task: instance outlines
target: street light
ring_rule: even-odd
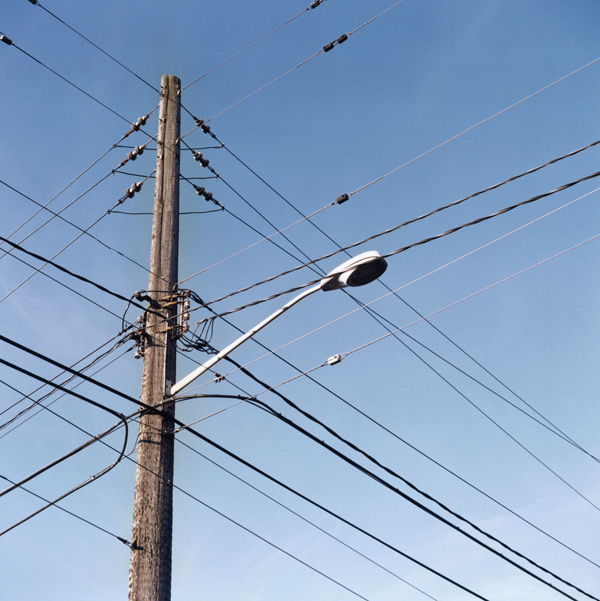
[[[172,386],[168,392],[169,396],[173,396],[199,377],[232,351],[290,308],[301,300],[320,290],[327,291],[350,287],[363,286],[379,278],[385,271],[387,267],[387,263],[377,251],[367,251],[343,263],[329,273],[316,285],[304,291],[287,303],[282,307],[222,350],[177,383]]]

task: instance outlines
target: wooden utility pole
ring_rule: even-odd
[[[176,348],[169,326],[174,326],[177,304],[168,304],[168,297],[173,294],[178,278],[179,188],[180,81],[176,76],[166,75],[162,77],[159,125],[157,144],[157,164],[149,284],[149,307],[152,311],[147,313],[146,332],[141,399],[143,403],[161,408],[168,416],[146,413],[141,416],[139,430],[129,586],[129,601],[170,601],[171,585],[174,441],[173,430],[174,406],[163,405],[166,392],[176,380]]]

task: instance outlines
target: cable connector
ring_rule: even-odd
[[[345,193],[336,198],[335,203],[337,204],[341,204],[349,200],[349,194]]]
[[[330,365],[334,365],[342,361],[343,357],[339,354],[337,354],[327,359],[327,364]]]
[[[310,9],[313,9],[317,7],[325,1],[326,0],[314,0],[310,5]]]
[[[213,194],[210,192],[206,191],[206,190],[203,186],[199,186],[193,185],[194,188],[199,196],[203,196],[207,201],[211,201],[216,204],[220,204],[213,198]]]
[[[192,151],[193,156],[195,161],[200,162],[200,163],[204,168],[208,167],[209,163],[209,161],[203,157],[203,154],[196,151]]]
[[[127,156],[128,156],[128,159],[133,161],[136,160],[137,156],[141,155],[144,151],[145,145],[141,145],[143,146],[136,146],[133,151],[130,151]]]
[[[201,128],[204,133],[209,133],[211,128],[206,123],[203,119],[201,119],[194,117],[194,119],[195,123],[198,128]]]
[[[137,182],[131,185],[131,187],[125,191],[125,195],[127,198],[131,198],[135,195],[134,194],[140,191],[142,187],[143,183],[144,182]]]
[[[0,34],[0,41],[1,41],[8,45],[12,45],[12,40],[3,34]]]
[[[324,52],[329,52],[336,45],[342,44],[344,42],[348,39],[348,34],[343,34],[335,40],[324,46],[323,49]]]

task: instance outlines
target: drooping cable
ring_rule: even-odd
[[[548,581],[504,555],[489,545],[462,529],[458,526],[400,490],[341,452],[318,438],[288,418],[277,412],[262,401],[255,400],[249,402],[263,409],[269,414],[289,425],[342,459],[350,465],[425,512],[505,561],[531,577],[573,601],[578,600]],[[535,562],[483,530],[459,514],[450,510],[442,504],[429,495],[425,494],[426,498],[441,506],[453,516],[467,523],[477,531],[483,534],[506,549],[563,583],[592,599],[598,601],[596,597],[585,591]],[[395,476],[415,490],[419,490],[414,485],[410,485],[404,478],[394,473]],[[376,464],[386,471],[390,472],[390,470],[375,460]],[[366,456],[358,447],[349,443],[352,448]],[[327,426],[323,426],[328,432],[337,437]],[[316,419],[311,417],[312,422]]]

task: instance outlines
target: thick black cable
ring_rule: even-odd
[[[491,601],[480,595],[440,572],[402,551],[396,547],[360,527],[292,488],[276,478],[268,474],[259,468],[190,427],[185,427],[186,431],[233,459],[294,495],[340,521],[350,527],[384,546],[390,550],[450,583],[467,592],[479,599],[483,601]]]
[[[250,402],[298,431],[334,454],[353,467],[358,470],[436,519],[523,572],[573,601],[578,600],[542,578],[482,541],[462,529],[458,526],[392,485],[382,478],[318,438],[288,418],[277,412],[262,401],[255,399]],[[420,491],[418,492],[442,507],[454,516],[467,523],[475,529],[533,565],[537,568],[549,574],[558,580],[592,599],[599,600],[595,597],[553,573],[522,554],[516,551],[498,539],[486,533],[478,527],[461,516],[453,512],[432,497]],[[343,439],[338,438],[358,452],[367,456],[363,451]],[[374,460],[376,464],[389,473],[393,473],[387,468]],[[323,425],[326,430],[336,436],[331,429]],[[407,483],[401,476],[395,474],[396,477]],[[418,490],[413,484],[407,484],[414,489]],[[315,418],[308,418],[319,423]]]
[[[143,403],[136,399],[83,374],[76,373],[78,376],[100,387],[105,389],[150,411],[166,416],[166,413],[156,408]],[[31,372],[0,358],[1,363],[24,374],[44,382],[92,404],[104,407],[94,401],[67,389],[65,389],[59,385],[53,384],[45,378]],[[507,558],[500,553],[479,540],[475,537],[463,531],[457,526],[453,524],[441,516],[437,517],[448,525],[469,538],[488,549],[500,557],[505,558],[505,560],[544,583],[547,583],[538,576],[530,572],[525,568]],[[6,338],[0,335],[1,340],[29,353],[50,363],[72,373],[75,371],[59,363],[32,350]],[[373,477],[392,490],[397,491],[397,494],[407,499],[411,499],[409,496],[388,484],[386,481],[373,474]],[[187,426],[178,420],[174,420],[177,425],[185,426],[185,429],[204,440],[208,442],[208,439]],[[411,500],[412,503],[418,506],[428,513],[434,516],[438,515],[417,501]],[[563,591],[555,587],[550,583],[546,584],[574,601],[576,600]],[[369,471],[356,463],[357,468],[364,472]],[[331,448],[334,453],[339,456],[344,455],[332,448]],[[321,444],[321,442],[309,433],[306,434]],[[346,458],[349,462],[355,463],[350,458]],[[210,444],[217,445],[210,440]],[[442,575],[440,576],[446,579],[448,578]],[[465,590],[463,586],[456,584]],[[234,454],[226,452],[231,456]],[[257,403],[262,404],[262,402],[256,401]],[[287,418],[281,418],[285,421]],[[217,448],[223,448],[217,446]]]
[[[221,470],[277,505],[316,529],[330,538],[386,572],[422,594],[435,601],[436,599],[421,589],[417,587],[360,551],[345,542],[331,533],[268,494],[236,474],[181,440],[177,437],[177,442]],[[212,398],[214,395],[204,395]],[[223,397],[228,395],[219,395]],[[236,399],[241,397],[232,397]]]
[[[600,176],[599,171],[563,185],[549,192],[538,195],[516,204],[507,207],[491,214],[463,224],[432,237],[426,238],[381,256],[387,258],[444,237],[466,228],[486,221],[518,208],[555,194],[583,182]],[[274,280],[326,259],[380,237],[389,234],[414,221],[412,220],[383,231],[357,242],[290,269],[208,302],[198,308],[203,308],[216,303]],[[224,313],[229,314],[267,301],[318,283],[321,279],[318,279],[284,291]]]
[[[307,373],[305,376],[324,391],[330,394],[363,417],[419,454],[423,457],[462,482],[494,503],[537,531],[596,567],[600,568],[600,565],[590,559],[545,531],[470,482],[419,449],[347,400],[320,382],[311,375]],[[252,340],[261,347],[271,353],[290,367],[299,373],[303,373],[301,370],[282,356],[277,353],[272,351],[257,339],[253,338]],[[230,326],[242,333],[243,331],[225,318],[221,318]],[[235,363],[231,359],[230,363]],[[177,396],[177,401],[181,398]],[[182,401],[186,398],[182,396]]]
[[[85,283],[89,284],[106,293],[114,297],[129,303],[145,311],[147,310],[144,306],[134,302],[130,299],[120,294],[116,293],[105,287],[81,275],[77,274],[58,264],[38,254],[28,250],[17,244],[12,242],[6,238],[0,236],[0,242],[6,243],[25,254],[52,266],[60,271]]]
[[[43,271],[39,271],[42,275],[80,297],[113,316],[119,319],[122,319],[119,315],[110,310],[74,289],[68,286],[59,280],[51,276]],[[36,268],[32,265],[19,257],[12,254],[9,254],[12,258],[35,270]]]
[[[384,465],[372,456],[356,445],[343,437],[310,413],[302,409],[287,397],[261,380],[245,368],[229,357],[224,358],[235,365],[246,375],[277,396],[289,406],[306,418],[324,429],[331,435],[364,457],[389,474],[403,482],[407,486],[451,515],[467,524],[475,530],[537,568],[552,576],[564,584],[593,599],[599,600],[545,568],[484,530],[463,516],[452,510],[444,504],[419,488],[390,468]],[[261,407],[294,428],[300,431],[364,473],[380,482],[379,477],[322,441],[287,418],[278,413],[265,403],[255,398],[249,402]],[[394,487],[392,487],[395,492],[419,508],[447,524],[452,524],[440,516],[433,512],[420,503]],[[499,556],[505,558],[495,550],[465,532],[452,523],[453,528]],[[507,561],[531,575],[533,574],[507,558]],[[388,489],[392,485],[384,484]]]

